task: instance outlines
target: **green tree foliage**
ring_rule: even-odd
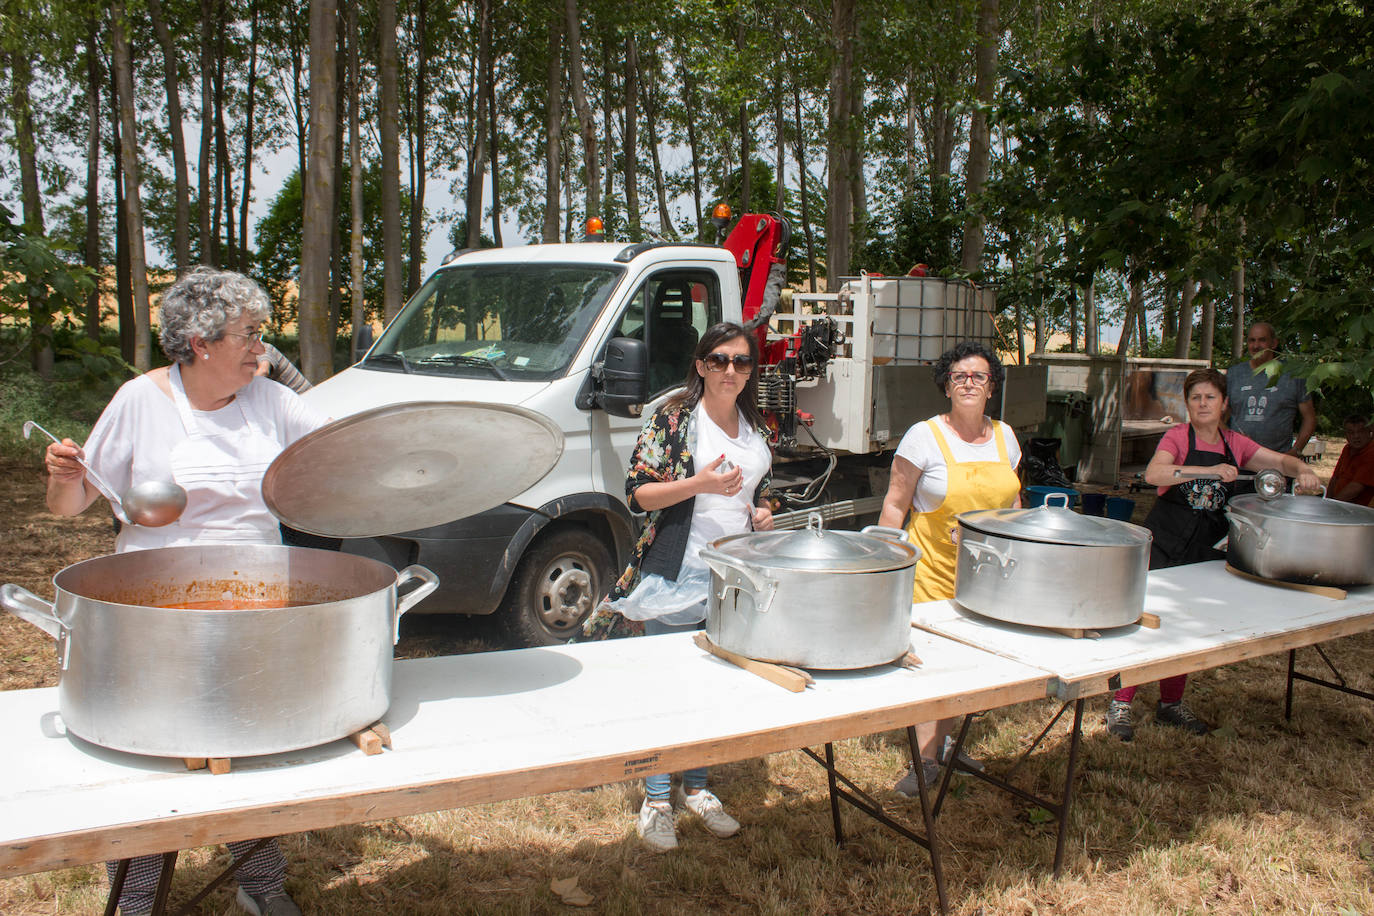
[[[1301,361],[1314,382],[1369,383],[1374,377],[1371,250],[1374,246],[1374,178],[1368,142],[1374,131],[1374,23],[1362,6],[1313,0],[1210,1],[1205,3],[1141,5],[1132,15],[1116,16],[1070,35],[1055,58],[1016,74],[1007,84],[1002,110],[1003,126],[1018,138],[1014,165],[1000,177],[997,200],[1022,230],[1032,217],[1057,221],[1063,228],[1064,247],[1054,254],[1052,276],[1079,283],[1099,270],[1165,272],[1170,278],[1197,277],[1223,289],[1238,255],[1261,267],[1264,281],[1251,295],[1251,316],[1273,321],[1306,357]]]
[[[255,263],[254,276],[268,292],[274,303],[273,322],[279,327],[296,319],[295,285],[299,269],[302,223],[302,202],[300,172],[294,171],[272,202],[268,212],[256,225],[258,253]],[[380,320],[382,307],[381,193],[380,164],[374,161],[364,170],[363,193],[363,217],[364,307],[367,318]],[[339,189],[338,218],[341,232],[346,239],[351,227],[352,212],[348,187]],[[339,329],[349,329],[350,315],[343,313],[339,319]],[[402,193],[402,209],[409,206],[408,194]],[[408,241],[403,235],[403,251],[408,250]]]

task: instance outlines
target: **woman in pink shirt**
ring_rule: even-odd
[[[1152,533],[1150,568],[1157,569],[1225,558],[1213,545],[1229,533],[1224,509],[1231,496],[1240,469],[1257,470],[1272,468],[1297,479],[1301,488],[1319,490],[1321,483],[1301,459],[1264,448],[1246,436],[1222,427],[1228,406],[1225,374],[1211,368],[1194,370],[1185,379],[1184,390],[1189,422],[1170,429],[1163,437],[1144,474],[1146,481],[1158,487],[1158,498],[1143,523]],[[1203,736],[1211,729],[1182,702],[1186,674],[1160,681],[1160,697],[1155,720]],[[1108,707],[1107,731],[1128,742],[1134,734],[1130,705],[1136,689],[1133,685],[1117,692]],[[1214,478],[1195,478],[1192,474],[1215,474]]]

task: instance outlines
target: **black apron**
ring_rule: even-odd
[[[1170,486],[1157,500],[1144,521],[1144,526],[1152,532],[1150,569],[1159,569],[1225,558],[1225,554],[1212,546],[1229,533],[1229,525],[1224,512],[1226,504],[1235,495],[1235,485],[1216,480],[1192,479]],[[1194,433],[1190,423],[1188,430],[1188,451],[1181,464],[1195,466],[1213,466],[1225,463],[1239,465],[1222,435],[1223,453],[1198,450]]]

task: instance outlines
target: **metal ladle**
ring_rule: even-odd
[[[187,502],[187,493],[180,485],[169,481],[146,481],[132,486],[121,497],[80,457],[73,459],[84,468],[93,486],[112,504],[115,513],[121,522],[149,527],[165,526],[178,519],[184,510]],[[30,438],[32,431],[36,429],[45,435],[55,443],[61,444],[61,440],[37,423],[29,419],[23,426],[24,439]]]
[[[1282,472],[1271,468],[1267,468],[1254,472],[1240,471],[1236,480],[1253,479],[1256,492],[1262,499],[1271,500],[1284,493],[1286,481]],[[1220,475],[1215,472],[1182,472],[1175,475],[1182,479],[1220,479]]]

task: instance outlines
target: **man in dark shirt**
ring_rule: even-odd
[[[1261,368],[1276,358],[1277,339],[1273,326],[1265,322],[1258,322],[1249,329],[1246,342],[1251,359],[1231,367],[1227,374],[1227,393],[1231,415],[1230,426],[1268,449],[1299,457],[1316,428],[1315,406],[1303,380],[1282,371],[1272,378]]]
[[[1367,415],[1349,415],[1344,422],[1347,443],[1340,455],[1328,486],[1328,495],[1336,499],[1368,506],[1374,501],[1374,448],[1369,447],[1374,438],[1374,429],[1369,424]]]

